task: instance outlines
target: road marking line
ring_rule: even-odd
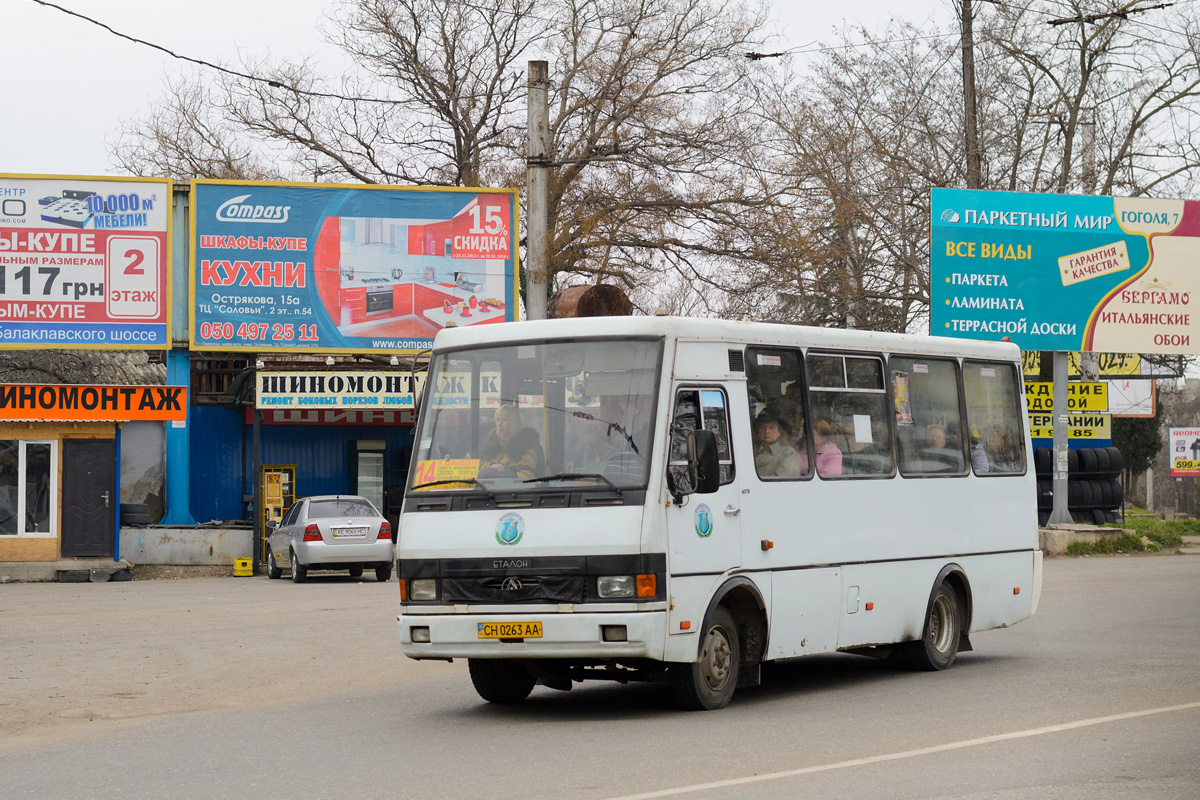
[[[924,755],[1037,736],[1170,712],[1191,710],[1200,708],[1200,701],[1185,704],[1123,713],[1014,732],[994,735],[918,749],[886,754],[752,776],[665,789],[640,794],[617,797],[610,800],[650,800],[710,790],[742,786],[765,781],[916,757]]]

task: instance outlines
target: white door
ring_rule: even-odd
[[[702,429],[715,433],[721,467],[721,485],[716,493],[686,495],[681,506],[668,509],[669,569],[673,576],[718,575],[741,565],[741,491],[733,465],[730,436],[728,392],[720,385],[685,384],[675,387],[669,453],[671,479],[679,486],[687,485],[686,444],[688,431]]]

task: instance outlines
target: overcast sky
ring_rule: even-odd
[[[162,95],[164,75],[185,71],[187,65],[148,47],[124,40],[93,24],[28,0],[0,0],[0,50],[10,68],[0,93],[4,123],[0,128],[0,173],[95,175],[117,174],[108,153],[123,120],[136,116]],[[158,0],[56,0],[58,5],[89,16],[122,32],[194,58],[236,66],[239,51],[256,55],[271,53],[287,57],[315,56],[328,75],[340,74],[343,63],[339,52],[323,42],[317,25],[334,0],[295,0],[268,2],[261,0],[209,0],[187,3]],[[933,20],[946,26],[954,16],[950,0],[843,0],[839,2],[776,2],[776,17],[782,35],[778,50],[800,47],[829,36],[832,28],[847,24],[882,30],[892,14],[919,24]]]

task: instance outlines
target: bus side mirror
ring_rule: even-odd
[[[717,492],[720,484],[720,466],[715,435],[709,430],[694,430],[688,432],[687,445],[687,460],[691,484],[695,493],[706,494]]]

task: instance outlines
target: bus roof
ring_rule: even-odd
[[[607,316],[499,323],[442,329],[435,338],[434,351],[534,340],[629,337],[662,337],[679,341],[710,341],[714,343],[838,349],[971,357],[1016,361],[1020,359],[1020,349],[1010,343],[856,330],[811,327],[780,323],[735,321],[706,318],[656,316]]]

